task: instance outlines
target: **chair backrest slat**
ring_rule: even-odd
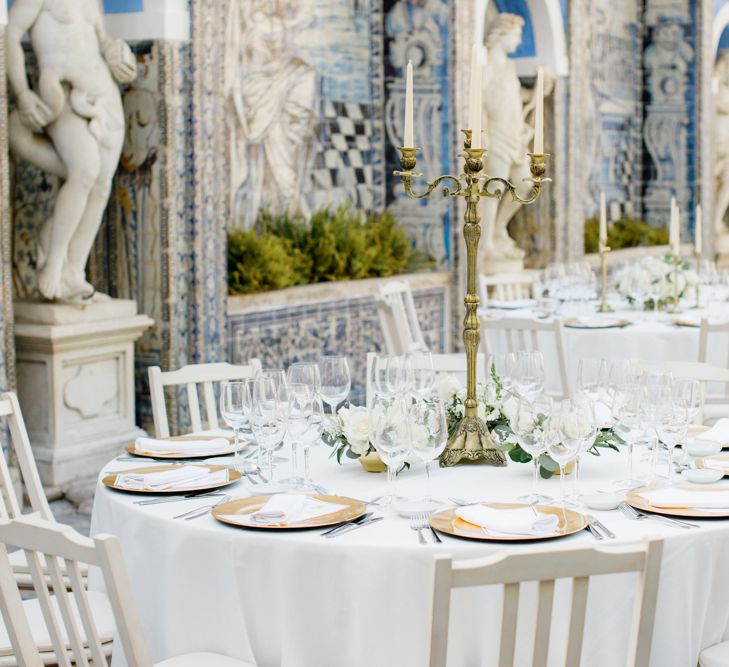
[[[402,354],[413,351],[426,351],[427,347],[419,322],[412,291],[408,282],[400,280],[388,282],[379,286],[376,304],[386,349],[389,354]]]
[[[632,626],[626,665],[647,665],[649,661],[662,552],[662,540],[645,540],[641,548],[621,549],[606,551],[598,549],[574,549],[544,553],[500,553],[493,556],[454,563],[448,555],[436,556],[430,667],[445,667],[447,651],[447,624],[450,598],[440,589],[496,585],[502,585],[504,590],[499,667],[514,666],[520,587],[527,582],[539,582],[537,613],[534,635],[533,666],[546,665],[550,650],[552,609],[554,600],[554,582],[560,578],[573,581],[572,607],[566,646],[566,665],[579,665],[584,627],[589,578],[596,575],[612,575],[633,572],[638,575]]]
[[[215,387],[219,382],[252,379],[261,371],[261,362],[257,359],[250,359],[248,364],[235,366],[227,363],[211,363],[185,366],[177,370],[164,372],[158,367],[149,367],[149,380],[156,437],[165,438],[171,435],[170,424],[165,397],[165,387],[182,388],[188,407],[190,418],[190,432],[198,432],[206,428],[211,430],[220,426],[218,403],[215,397]],[[202,385],[202,398],[206,419],[203,423],[198,385]]]
[[[531,296],[532,287],[539,272],[526,270],[522,272],[498,274],[492,275],[479,274],[478,280],[481,303],[487,307],[491,298],[498,300],[506,300],[525,299]]]
[[[92,540],[79,535],[72,528],[45,520],[38,512],[13,519],[0,519],[0,607],[16,655],[21,657],[20,664],[36,667],[42,664],[33,640],[5,544],[14,544],[25,550],[38,600],[52,643],[58,667],[100,667],[107,664],[91,604],[84,586],[84,579],[78,566],[78,561],[100,567],[113,612],[119,637],[129,664],[139,667],[152,667],[152,661],[144,641],[143,629],[131,596],[131,587],[124,568],[118,538],[100,535]],[[55,595],[50,597],[41,562],[41,554]],[[62,569],[62,563],[66,566],[67,579]]]

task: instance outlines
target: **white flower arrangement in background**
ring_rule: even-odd
[[[693,299],[698,282],[698,277],[695,271],[689,268],[689,263],[681,260],[676,268],[671,255],[661,257],[649,256],[643,257],[640,261],[628,264],[616,272],[613,277],[613,282],[618,293],[622,296],[632,305],[638,303],[647,311],[656,307],[661,308],[673,302],[677,293],[679,298]],[[675,279],[678,290],[674,285]],[[657,304],[653,303],[657,298]]]

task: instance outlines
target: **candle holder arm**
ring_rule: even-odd
[[[450,181],[455,185],[455,190],[446,185],[442,188],[442,193],[444,197],[451,197],[466,194],[460,179],[453,175],[444,175],[427,184],[425,192],[419,193],[414,192],[412,188],[412,178],[422,176],[422,174],[413,172],[408,170],[403,171],[396,171],[393,175],[401,177],[407,196],[412,199],[421,199],[428,198],[435,189],[445,182]]]

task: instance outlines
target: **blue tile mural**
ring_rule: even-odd
[[[103,6],[104,12],[108,14],[131,13],[136,13],[144,11],[144,4],[143,0],[103,0]]]

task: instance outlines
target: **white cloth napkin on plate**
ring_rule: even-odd
[[[181,440],[159,439],[144,437],[138,437],[135,442],[135,451],[153,454],[166,454],[177,453],[184,454],[199,453],[203,454],[219,452],[226,452],[232,449],[231,443],[225,437],[219,437],[212,439],[189,439]]]
[[[498,509],[482,505],[471,505],[457,508],[455,515],[469,523],[482,527],[489,534],[514,535],[553,535],[557,529],[559,522],[557,515],[536,515],[531,508]]]
[[[164,471],[145,473],[119,473],[116,478],[116,486],[131,490],[152,489],[162,491],[170,489],[178,489],[182,490],[199,486],[203,484],[212,486],[216,484],[222,484],[228,481],[229,477],[227,468],[212,473],[207,467],[185,465],[174,469]]]
[[[536,304],[535,299],[526,299],[501,300],[493,299],[489,299],[487,305],[492,308],[511,309],[519,309],[530,308]]]
[[[724,446],[729,446],[729,418],[720,418],[711,429],[703,433],[696,435],[694,439],[714,442],[718,442]]]
[[[660,508],[691,508],[724,509],[729,510],[729,491],[691,491],[680,488],[664,488],[638,494],[649,501],[652,506]]]
[[[703,467],[711,469],[725,472],[729,471],[729,460],[725,459],[724,460],[714,459],[708,457],[703,459]]]
[[[301,494],[276,494],[267,501],[264,506],[255,512],[248,514],[225,516],[227,520],[246,525],[275,525],[290,524],[337,512],[348,506],[319,500],[310,496]]]
[[[614,326],[620,323],[619,320],[597,316],[583,316],[574,318],[568,323],[573,326],[577,326],[587,328],[600,328]]]

